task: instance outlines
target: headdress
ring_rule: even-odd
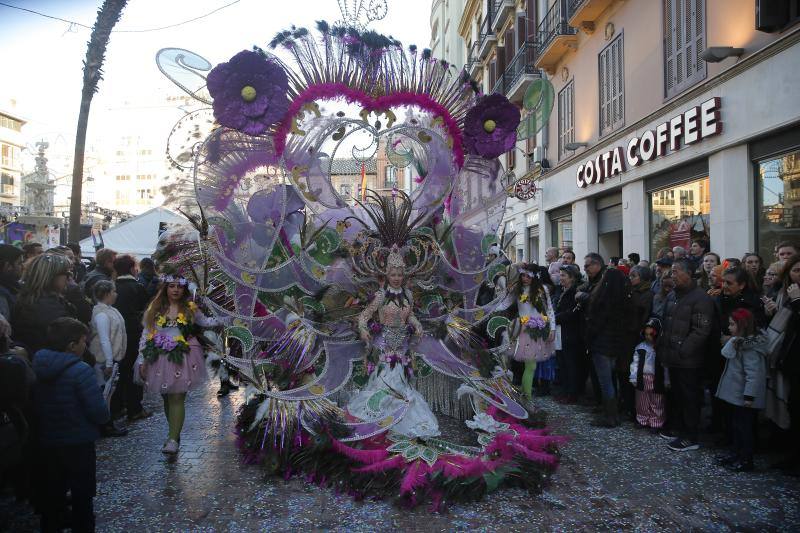
[[[189,282],[187,279],[181,276],[177,275],[165,274],[159,275],[159,280],[165,284],[176,283],[182,286],[188,286]]]

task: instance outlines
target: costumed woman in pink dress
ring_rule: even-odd
[[[515,292],[516,316],[512,326],[512,333],[516,333],[516,344],[512,353],[512,358],[525,363],[524,372],[522,378],[522,386],[525,397],[530,400],[532,393],[532,385],[537,361],[544,361],[552,357],[555,351],[555,316],[549,292],[547,288],[536,275],[536,267],[522,264],[517,267],[519,275]]]
[[[185,417],[185,394],[205,382],[207,376],[204,362],[203,349],[197,337],[200,333],[200,327],[212,327],[220,324],[217,320],[204,315],[190,298],[188,282],[185,278],[177,276],[161,276],[162,282],[156,295],[145,312],[143,321],[144,329],[140,344],[139,371],[147,391],[161,394],[164,402],[164,409],[169,427],[168,438],[161,451],[166,454],[174,454],[178,451],[181,432]]]

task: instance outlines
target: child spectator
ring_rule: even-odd
[[[726,360],[725,367],[715,396],[729,404],[729,425],[733,446],[730,454],[717,459],[718,464],[736,472],[752,471],[753,465],[754,431],[758,410],[764,408],[766,403],[766,366],[765,357],[767,349],[766,337],[757,333],[754,314],[746,309],[741,308],[733,311],[729,319],[729,328],[731,337],[722,349],[722,355]]]
[[[73,318],[63,317],[53,321],[47,329],[46,347],[35,354],[33,365],[37,378],[34,395],[35,410],[39,420],[38,439],[43,453],[41,459],[44,464],[44,477],[42,491],[42,531],[56,531],[64,528],[59,522],[66,513],[66,493],[71,492],[71,526],[74,531],[95,531],[93,500],[96,489],[96,465],[95,442],[100,436],[99,426],[109,421],[110,414],[97,383],[94,370],[82,360],[89,332],[85,325]]]
[[[668,370],[657,361],[655,346],[661,329],[660,320],[651,318],[644,326],[642,334],[644,340],[636,346],[630,368],[630,382],[635,388],[636,420],[640,427],[649,428],[655,433],[664,426],[665,419],[665,390],[669,385],[669,379]]]

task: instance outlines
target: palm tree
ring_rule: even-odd
[[[98,11],[97,18],[93,28],[88,46],[83,72],[83,84],[75,144],[74,163],[72,177],[72,195],[70,201],[70,215],[68,240],[72,242],[78,242],[80,234],[80,225],[84,156],[89,113],[92,99],[98,88],[98,84],[102,77],[102,68],[111,31],[120,18],[122,11],[127,4],[127,0],[104,0],[102,7]]]

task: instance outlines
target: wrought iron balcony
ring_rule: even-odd
[[[510,101],[517,103],[521,102],[527,88],[528,83],[534,79],[541,77],[541,71],[535,66],[536,58],[536,43],[532,41],[525,41],[516,53],[506,70],[503,77],[505,85],[504,90],[506,95]]]
[[[477,74],[481,71],[482,67],[482,61],[479,54],[480,41],[475,41],[470,48],[468,54],[468,58],[466,68],[468,74],[471,78],[475,78]]]
[[[504,95],[507,93],[505,92],[506,86],[506,74],[504,73],[499,76],[494,85],[492,89],[492,93],[496,93]]]
[[[569,0],[569,15],[568,17],[570,26],[581,29],[588,34],[592,34],[595,29],[595,22],[599,17],[615,0]]]
[[[503,26],[509,14],[512,14],[515,10],[515,4],[514,0],[489,0],[489,2],[492,7],[492,14],[490,18],[492,22],[492,27],[496,32]]]
[[[556,66],[568,49],[573,48],[577,45],[576,29],[568,25],[569,13],[569,7],[568,0],[557,0],[548,11],[538,27],[538,36],[536,66],[545,70],[552,74],[555,70]]]
[[[486,58],[490,51],[497,44],[497,38],[491,24],[493,12],[490,10],[481,24],[479,30],[479,38],[478,57],[482,60]]]

